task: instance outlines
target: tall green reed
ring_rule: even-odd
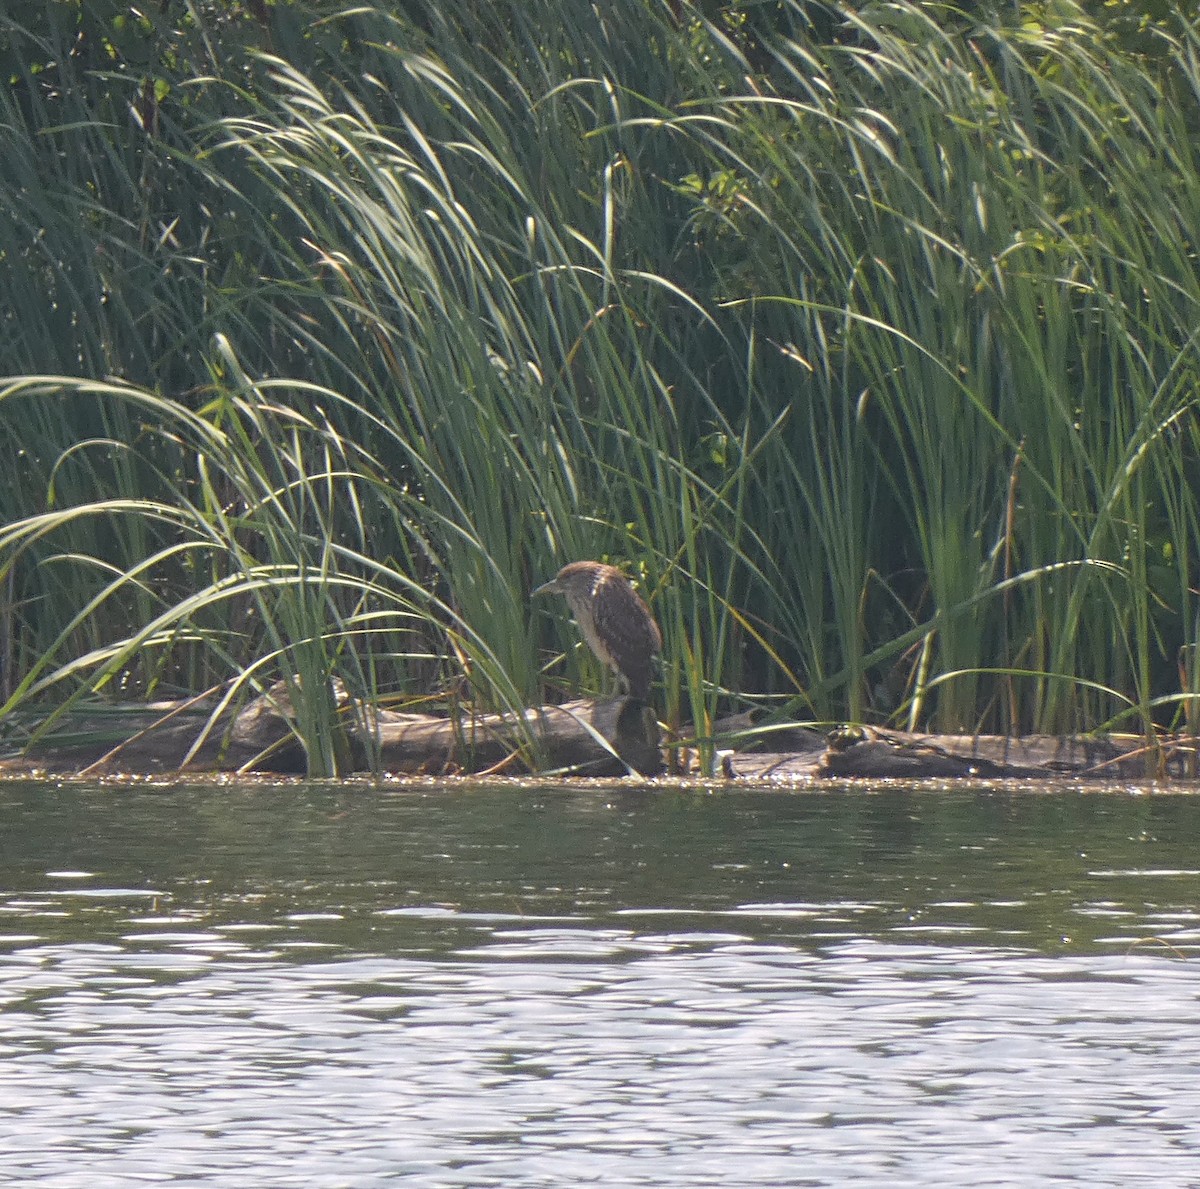
[[[1105,226],[1127,214],[1097,156],[1130,153],[1142,178],[1163,141],[1144,132],[1157,113],[1155,82],[1085,26],[1039,37],[979,26],[970,40],[948,35],[919,8],[897,5],[868,22],[850,17],[860,41],[850,49],[781,45],[775,89],[716,99],[717,123],[678,122],[713,154],[708,178],[739,178],[734,243],[754,261],[727,275],[751,278],[757,339],[776,348],[761,376],[793,372],[784,389],[818,394],[821,429],[788,445],[795,514],[783,523],[820,526],[809,540],[781,542],[777,554],[805,559],[792,571],[816,608],[824,603],[810,576],[821,572],[839,586],[838,650],[872,630],[849,606],[876,611],[897,643],[906,640],[905,622],[930,625],[923,649],[910,655],[908,721],[971,730],[992,721],[1010,729],[1068,729],[1107,718],[1121,707],[1061,678],[1101,672],[1150,718],[1150,678],[1163,644],[1151,633],[1143,518],[1165,489],[1159,462],[1163,436],[1188,415],[1192,397],[1174,384],[1153,393],[1190,333],[1194,270],[1176,250],[1115,248]],[[979,675],[1007,665],[1033,685],[1018,711]],[[868,645],[860,642],[844,668],[833,650],[809,646],[807,660],[834,655],[827,667],[855,688]],[[867,559],[845,557],[836,529],[848,524],[856,541],[869,541]],[[1167,151],[1181,192],[1196,163],[1173,147]],[[866,426],[856,460],[844,448],[848,426]],[[1160,204],[1176,242],[1188,223]],[[844,490],[866,500],[856,524]],[[1150,319],[1143,318],[1149,292],[1164,298]],[[807,321],[807,338],[793,350],[799,318]],[[764,309],[780,309],[764,330]]]
[[[710,764],[714,721],[745,693],[790,700],[791,712],[953,729],[1061,730],[1119,721],[1150,731],[1196,694],[1194,352],[1196,152],[1189,122],[1197,88],[1195,36],[1184,29],[1154,64],[1129,55],[1077,13],[1056,26],[1009,27],[903,4],[840,11],[836,41],[811,31],[798,4],[747,39],[734,14],[629,1],[563,24],[555,6],[362,8],[320,21],[303,5],[276,7],[268,54],[225,40],[164,92],[150,124],[126,120],[138,84],[79,83],[52,96],[32,84],[3,94],[13,167],[0,182],[7,337],[3,371],[125,377],[161,407],[61,384],[0,407],[7,416],[5,519],[18,527],[113,499],[188,508],[183,529],[157,511],[62,517],[48,565],[12,564],[8,639],[19,672],[82,680],[69,655],[135,657],[112,612],[146,625],[237,574],[238,591],[180,619],[171,679],[194,689],[238,668],[294,674],[314,771],[341,765],[330,674],[373,696],[446,688],[495,708],[597,678],[578,648],[554,662],[563,635],[526,605],[527,590],[574,556],[628,562],[666,629],[663,710],[673,725],[689,720]],[[223,418],[226,401],[240,409],[220,476],[154,421]],[[266,607],[256,581],[284,574],[288,598]],[[161,580],[109,582],[154,556]],[[44,538],[23,526],[10,542],[28,560]],[[170,668],[139,661],[152,686]]]

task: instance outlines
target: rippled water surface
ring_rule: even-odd
[[[429,1186],[1196,1185],[1200,1176],[1200,798],[1154,794],[904,791],[795,793],[280,787],[95,787],[0,783],[0,1183],[27,1186]]]

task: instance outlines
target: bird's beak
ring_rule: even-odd
[[[553,579],[534,589],[531,593],[531,597],[546,593],[556,593],[558,590],[557,581]]]

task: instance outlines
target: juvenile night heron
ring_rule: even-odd
[[[536,588],[531,594],[558,593],[564,596],[586,642],[598,659],[622,679],[628,695],[647,702],[657,657],[662,649],[661,633],[649,609],[620,569],[588,560],[565,565],[552,580]]]

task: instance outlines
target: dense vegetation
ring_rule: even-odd
[[[218,689],[231,699],[288,679],[314,772],[336,770],[338,723],[328,677],[369,698],[520,706],[598,676],[571,631],[526,597],[565,560],[592,556],[625,563],[653,604],[667,637],[661,710],[704,734],[715,713],[753,701],[816,720],[851,718],[953,730],[1056,731],[1115,725],[1150,732],[1194,718],[1200,686],[1197,384],[1200,379],[1200,32],[1176,12],[1114,5],[971,7],[625,0],[599,5],[425,0],[345,7],[316,0],[150,4],[15,2],[0,23],[0,419],[0,710]]]

